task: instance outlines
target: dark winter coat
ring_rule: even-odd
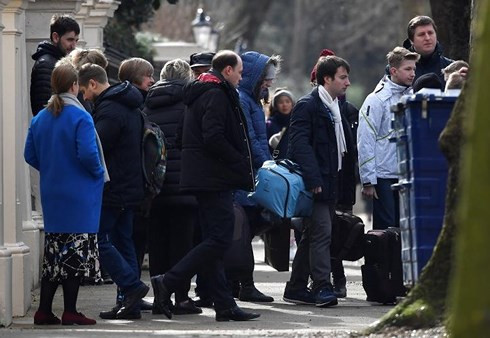
[[[212,72],[200,76],[200,79],[189,84],[184,87],[184,102],[188,108],[184,116],[182,142],[182,149],[181,190],[185,192],[202,191],[228,191],[237,189],[252,190],[254,186],[254,178],[252,172],[251,155],[249,146],[247,128],[244,115],[241,109],[237,91],[216,72]]]
[[[31,75],[30,96],[31,106],[32,112],[34,116],[41,110],[44,108],[52,94],[51,89],[51,75],[57,61],[66,55],[49,41],[43,41],[38,45],[37,50],[32,56],[32,59],[35,60]]]
[[[290,123],[291,115],[289,114],[282,114],[278,112],[276,112],[276,113],[268,118],[266,122],[267,134],[267,139],[269,140],[273,135],[278,133],[282,131],[284,127],[285,128],[288,128]]]
[[[303,178],[307,190],[322,186],[322,192],[314,196],[316,199],[332,203],[336,203],[337,197],[338,171],[338,164],[337,145],[332,114],[328,108],[322,103],[318,93],[318,88],[314,88],[311,93],[302,97],[294,107],[292,112],[289,133],[288,158],[299,164],[303,173]]]
[[[238,88],[241,106],[247,120],[248,132],[251,145],[251,149],[253,157],[253,165],[256,170],[261,167],[264,161],[272,159],[270,153],[266,128],[264,111],[259,99],[254,94],[256,87],[261,79],[262,75],[266,68],[269,57],[265,55],[254,52],[247,52],[241,56],[243,63],[243,74]]]
[[[104,186],[103,207],[134,207],[140,205],[144,197],[141,152],[142,128],[142,120],[139,108],[143,101],[143,97],[135,87],[126,81],[111,86],[99,95],[94,104],[94,119],[96,128],[102,144],[110,179]]]
[[[144,113],[147,115],[149,120],[159,125],[164,133],[169,146],[168,151],[167,164],[164,185],[159,196],[156,197],[152,204],[157,205],[161,203],[167,204],[192,205],[197,205],[195,197],[191,195],[182,194],[179,190],[181,167],[181,151],[175,146],[176,135],[179,124],[184,114],[185,108],[183,100],[183,88],[186,82],[183,80],[173,80],[169,81],[160,81],[150,88],[145,103]]]
[[[434,51],[430,56],[422,56],[416,64],[416,69],[414,81],[422,75],[429,73],[435,73],[439,78],[442,84],[444,90],[445,84],[444,76],[441,71],[455,60],[442,56],[443,51],[441,46],[438,42]],[[411,51],[415,51],[411,42],[408,38],[404,42],[403,46]]]
[[[358,114],[358,109],[346,100],[341,106],[341,115],[345,138],[346,142],[347,150],[342,159],[342,168],[339,172],[338,200],[337,203],[342,206],[351,207],[356,203],[356,186],[358,181],[357,154],[357,136]]]

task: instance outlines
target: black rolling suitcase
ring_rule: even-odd
[[[399,228],[391,227],[385,230],[371,230],[366,233],[365,238],[365,265],[361,266],[363,287],[367,295],[367,301],[371,301],[386,304],[396,303],[396,297],[406,295],[406,289],[403,284],[403,277],[401,257],[401,245],[400,232]]]

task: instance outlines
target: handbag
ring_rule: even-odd
[[[261,168],[259,168],[256,177],[255,191],[249,195],[255,202],[266,209],[283,218],[302,217],[307,217],[311,216],[313,208],[313,193],[306,190],[299,165],[289,160],[285,159],[276,161],[265,161]]]

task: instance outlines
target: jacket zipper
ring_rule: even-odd
[[[253,191],[255,191],[255,181],[254,177],[253,172],[252,155],[248,138],[248,135],[244,126],[244,122],[243,122],[241,114],[239,109],[237,106],[236,110],[237,110],[241,125],[245,139],[247,146],[249,163],[251,172],[252,186]]]

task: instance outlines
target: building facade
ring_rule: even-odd
[[[31,290],[39,285],[40,266],[42,253],[43,228],[42,215],[33,209],[31,202],[31,171],[23,159],[23,151],[26,134],[32,116],[29,99],[30,73],[34,62],[31,57],[40,41],[49,40],[49,23],[53,14],[61,13],[73,16],[81,26],[79,47],[103,49],[103,29],[121,2],[114,0],[0,0],[0,165],[0,326],[11,325],[12,317],[25,315],[31,304]]]

